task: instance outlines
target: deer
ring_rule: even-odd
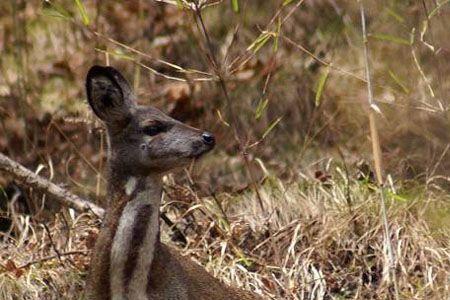
[[[85,298],[91,300],[142,300],[146,299],[159,300],[200,300],[215,299],[240,300],[263,299],[261,296],[224,284],[188,257],[183,256],[172,247],[160,241],[159,210],[163,188],[162,178],[166,174],[189,165],[195,159],[199,158],[214,148],[216,142],[213,134],[190,126],[174,119],[154,107],[138,105],[131,86],[120,72],[112,67],[94,65],[88,72],[86,78],[86,90],[88,103],[94,113],[105,124],[107,136],[106,198],[108,207],[92,253],[90,267],[85,290]]]

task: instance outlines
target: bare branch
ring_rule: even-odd
[[[370,108],[368,111],[370,133],[372,141],[372,149],[375,167],[375,171],[379,188],[380,197],[381,215],[384,229],[387,255],[388,256],[387,263],[387,273],[386,273],[388,281],[392,280],[394,285],[395,299],[398,300],[399,296],[396,275],[395,261],[393,252],[392,243],[390,236],[390,230],[387,218],[387,214],[383,188],[383,179],[382,156],[378,130],[375,114],[378,108],[374,101],[370,68],[368,44],[365,11],[363,0],[358,0],[360,9],[363,43],[364,49],[365,73],[367,82],[368,101]]]
[[[34,173],[15,161],[0,153],[0,171],[3,171],[13,176],[17,180],[23,184],[47,194],[64,206],[70,207],[80,212],[86,212],[90,211],[100,217],[104,216],[104,209],[90,202],[75,195],[44,178]]]

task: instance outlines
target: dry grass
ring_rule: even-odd
[[[205,266],[207,270],[224,281],[262,294],[272,299],[393,299],[393,284],[386,281],[387,269],[386,242],[381,221],[378,196],[369,183],[351,179],[348,186],[346,178],[338,167],[332,167],[332,177],[323,182],[308,177],[288,185],[273,177],[267,177],[260,190],[267,212],[261,213],[254,193],[249,190],[236,194],[223,193],[214,197],[199,197],[190,187],[174,185],[170,180],[167,185],[164,209],[178,224],[187,236],[188,244],[179,250]],[[65,213],[65,219],[59,214],[50,227],[51,239],[43,226],[31,223],[25,217],[18,220],[22,227],[15,236],[1,246],[2,270],[0,274],[1,299],[79,299],[81,295],[89,259],[84,255],[89,252],[96,232],[95,220],[85,214],[74,219]],[[387,188],[388,217],[395,260],[394,264],[400,299],[447,299],[450,295],[450,272],[449,227],[442,226],[437,217],[432,215],[436,208],[449,211],[449,196],[440,192],[425,191],[409,196],[407,191],[394,193]],[[172,231],[165,227],[163,238],[173,245],[168,234]],[[54,256],[42,263],[41,258]],[[57,258],[56,248],[61,256]]]
[[[356,163],[371,156],[367,124],[367,98],[360,20],[357,1],[314,0],[294,1],[283,7],[280,1],[239,1],[240,13],[233,12],[229,0],[202,11],[205,30],[199,28],[191,11],[151,1],[83,1],[90,23],[86,25],[81,9],[72,1],[1,1],[0,29],[0,151],[56,182],[62,182],[71,190],[100,204],[104,199],[104,132],[87,111],[83,85],[86,70],[94,63],[105,63],[105,56],[132,81],[141,104],[152,104],[191,124],[213,131],[219,143],[217,150],[206,158],[200,172],[167,180],[167,198],[163,208],[186,234],[189,244],[179,248],[223,280],[277,299],[395,299],[394,285],[386,279],[389,271],[394,272],[400,299],[446,299],[450,297],[449,190],[450,150],[449,112],[450,75],[448,27],[450,8],[448,1],[365,1],[374,98],[383,113],[377,118],[385,173],[389,175],[385,192],[389,229],[394,261],[389,263],[380,212],[380,195],[369,180],[359,180],[353,175]],[[44,217],[14,214],[14,236],[5,236],[0,245],[0,299],[72,299],[81,296],[92,244],[100,222],[89,215],[77,216],[66,211]],[[252,169],[261,194],[263,212],[245,174],[248,168]],[[43,196],[29,191],[28,198],[38,208]],[[248,167],[239,155],[238,147],[248,147]],[[223,97],[223,90],[216,82],[221,75],[230,98]],[[245,138],[237,143],[230,122]],[[0,177],[0,187],[9,187],[10,178]],[[172,243],[169,229],[165,228],[165,240]],[[50,3],[59,4],[60,16]],[[267,130],[281,117],[268,135]],[[209,44],[202,33],[209,33]]]
[[[15,236],[4,236],[4,241],[1,245],[1,258],[2,258],[0,279],[1,285],[0,299],[77,299],[84,286],[86,268],[89,262],[87,243],[90,234],[93,230],[94,224],[90,216],[79,216],[75,219],[67,219],[59,214],[49,226],[49,231],[45,230],[43,225],[31,222],[29,217],[21,216],[17,218]]]

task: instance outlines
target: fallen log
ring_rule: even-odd
[[[99,217],[103,217],[104,213],[104,209],[89,201],[81,198],[78,196],[55,184],[48,180],[34,173],[17,162],[0,153],[0,171],[3,171],[11,175],[19,182],[29,187],[42,192],[48,195],[63,205],[74,209],[79,212],[92,212]]]
[[[3,171],[11,175],[19,182],[29,187],[42,192],[46,194],[64,206],[72,208],[79,212],[91,212],[99,217],[104,218],[105,210],[97,205],[74,194],[29,170],[17,162],[0,153],[0,171]],[[168,219],[165,213],[161,213],[163,220],[171,229],[171,231],[175,233],[177,238],[186,244],[186,238],[180,229]]]

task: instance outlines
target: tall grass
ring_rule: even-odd
[[[83,82],[86,71],[93,63],[112,64],[132,79],[140,104],[152,104],[182,118],[187,122],[214,131],[219,141],[218,149],[202,163],[166,180],[164,211],[186,235],[188,244],[176,246],[223,280],[275,299],[445,299],[449,297],[449,206],[450,168],[449,93],[448,29],[449,1],[365,1],[362,15],[358,1],[155,1],[99,2],[84,1],[35,1],[1,3],[0,64],[0,150],[70,189],[101,204],[104,196],[104,131],[86,110]],[[91,248],[100,224],[92,215],[80,215],[64,209],[54,217],[13,213],[16,236],[4,234],[0,248],[0,299],[77,298],[82,292]],[[34,191],[26,191],[27,197],[40,205],[48,200]],[[175,245],[169,228],[164,229],[164,240]],[[11,178],[0,177],[0,186],[7,187]],[[2,215],[11,216],[11,209]]]

